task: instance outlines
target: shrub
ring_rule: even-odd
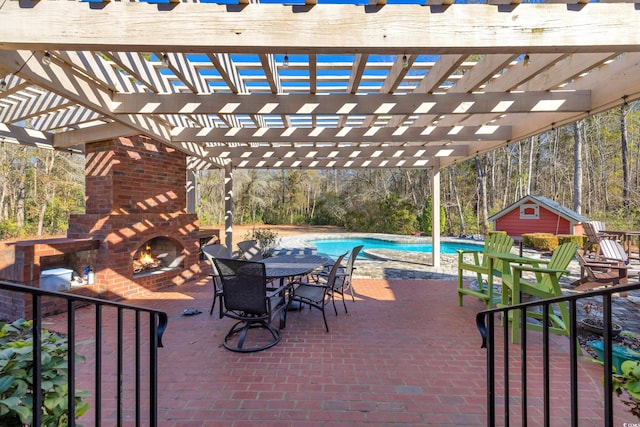
[[[570,235],[559,235],[557,236],[559,245],[565,243],[571,242],[575,242],[578,246],[578,248],[583,249],[586,242],[586,236]]]
[[[32,368],[33,356],[33,345],[32,322],[20,319],[10,323],[0,323],[0,425],[4,427],[18,427],[32,424],[33,390]],[[60,427],[69,425],[68,402],[68,388],[67,339],[44,329],[41,334],[42,365],[41,372],[42,425]],[[74,418],[82,416],[88,409],[89,404],[81,399],[89,393],[76,390]],[[76,354],[76,361],[84,361],[84,357]]]
[[[542,251],[553,251],[558,245],[558,237],[550,233],[526,233],[522,235],[523,239],[523,243],[527,246],[529,246]]]
[[[430,195],[425,202],[420,218],[421,229],[426,235],[431,236],[433,235],[432,230],[432,225],[433,217],[432,213],[433,207],[433,200]],[[444,206],[440,205],[440,234],[444,234],[446,230],[446,211]]]

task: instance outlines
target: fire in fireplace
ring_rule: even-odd
[[[182,245],[173,239],[166,237],[156,237],[142,244],[133,257],[132,266],[134,276],[144,274],[151,273],[160,270],[162,271],[182,267],[184,258]]]
[[[150,244],[146,244],[143,250],[139,250],[140,254],[137,258],[133,260],[133,270],[134,274],[138,274],[147,270],[153,270],[159,267],[161,263],[159,259],[154,257],[152,253]]]

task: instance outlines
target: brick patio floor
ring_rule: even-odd
[[[170,427],[207,426],[347,426],[362,424],[386,426],[486,426],[486,395],[485,350],[480,348],[481,340],[475,326],[475,315],[484,305],[472,298],[466,298],[464,307],[457,307],[456,281],[452,280],[405,280],[355,279],[356,303],[348,301],[348,315],[339,307],[339,315],[328,312],[330,334],[324,331],[321,314],[318,310],[290,311],[281,342],[270,350],[248,354],[232,353],[220,345],[233,320],[208,315],[212,294],[211,283],[204,279],[128,302],[165,311],[169,316],[169,325],[163,339],[164,347],[159,349],[159,425]],[[553,336],[552,341],[552,426],[569,426],[568,338]],[[581,359],[579,363],[580,426],[602,426],[601,366]],[[529,426],[542,425],[541,380],[532,377],[529,381]],[[87,358],[87,362],[79,364],[80,388],[91,389],[93,370],[91,343],[78,348]],[[115,395],[113,346],[108,345],[102,358],[112,365],[105,367],[105,398]],[[78,314],[78,340],[91,337],[92,309],[79,309]],[[115,403],[107,401],[102,408],[103,425],[114,425]],[[616,425],[635,421],[615,398]],[[519,382],[515,376],[511,379],[511,400],[513,408],[519,405]],[[532,376],[541,371],[537,356],[531,355]],[[194,316],[182,316],[184,308],[197,308],[204,313]],[[93,407],[79,423],[93,425]],[[112,341],[115,328],[108,328],[103,341]],[[530,345],[535,348],[540,336],[531,331]],[[127,399],[124,413],[131,417],[131,398]],[[511,358],[519,357],[519,346],[511,346]],[[519,415],[514,414],[510,425],[520,425]],[[60,319],[48,319],[54,324]]]

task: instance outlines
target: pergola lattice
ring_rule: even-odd
[[[161,2],[6,0],[0,3],[0,140],[82,152],[84,143],[141,133],[189,154],[191,169],[220,168],[430,168],[436,175],[439,168],[628,102],[640,97],[640,12],[634,2],[551,1],[544,3],[527,3],[516,0],[491,0],[477,4],[459,4],[448,0],[389,4],[384,0],[350,4],[323,4],[319,1],[251,4],[246,0],[226,4],[170,0]]]
[[[220,167],[229,162],[236,168],[441,167],[638,98],[640,91],[639,55],[640,19],[636,4],[624,2],[573,2],[525,3],[498,0],[480,4],[453,4],[447,1],[407,4],[319,4],[315,1],[274,4],[172,2],[8,1],[0,6],[0,72],[4,90],[0,94],[0,138],[8,141],[82,151],[82,144],[109,137],[143,133],[192,155],[194,168]],[[45,55],[52,59],[48,65],[42,64]]]

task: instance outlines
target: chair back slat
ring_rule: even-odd
[[[487,254],[494,253],[509,253],[513,245],[514,241],[509,235],[502,233],[491,233],[485,241],[482,259],[482,264],[484,267],[488,267],[488,258]],[[500,265],[496,265],[495,268],[500,271]]]
[[[595,231],[597,233],[605,232],[606,231],[606,227],[604,222],[600,221],[590,221],[591,225],[592,224]]]
[[[331,288],[335,287],[336,282],[337,274],[343,260],[347,253],[346,251],[344,254],[340,255],[333,265],[331,269],[327,278],[327,285]]]
[[[577,250],[577,244],[574,242],[568,242],[560,245],[555,249],[547,266],[548,269],[555,270],[565,270],[568,268],[569,264],[576,254]],[[549,293],[548,297],[558,296],[562,296],[562,292],[557,282],[552,280],[550,274],[544,274],[539,282],[539,287]]]
[[[605,258],[611,260],[616,260],[628,265],[630,261],[629,260],[628,255],[624,248],[618,241],[607,239],[602,239],[599,243],[599,253]]]
[[[348,277],[351,277],[351,275],[353,271],[355,261],[359,253],[365,245],[361,245],[353,248],[351,252],[347,261],[346,271],[345,272]]]

